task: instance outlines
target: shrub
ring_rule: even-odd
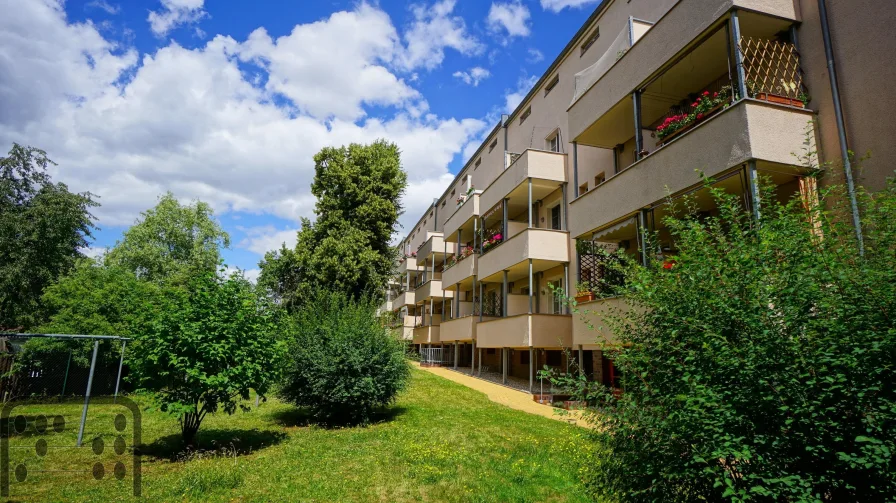
[[[618,398],[603,391],[593,433],[595,452],[601,453],[599,466],[585,472],[588,484],[595,493],[620,501],[896,501],[893,453],[896,448],[896,241],[896,184],[892,180],[885,191],[874,195],[860,193],[866,253],[861,257],[839,185],[823,192],[820,203],[807,208],[800,199],[780,205],[768,189],[763,191],[759,225],[741,206],[737,197],[713,190],[721,214],[716,217],[685,216],[666,220],[678,251],[670,270],[660,264],[627,267],[627,301],[640,309],[611,316],[608,325],[625,345],[615,356],[625,392]]]
[[[377,408],[390,404],[406,385],[410,372],[403,343],[376,318],[376,305],[370,300],[352,301],[337,293],[320,293],[292,318],[289,328],[289,359],[281,394],[287,400],[299,406],[308,407],[316,419],[327,424],[346,424],[365,423],[370,422]]]

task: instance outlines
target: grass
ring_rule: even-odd
[[[179,428],[174,418],[153,408],[148,401],[142,399],[143,500],[151,501],[443,502],[575,502],[587,500],[576,480],[575,458],[581,452],[578,429],[561,422],[516,411],[490,402],[485,395],[415,368],[411,386],[383,416],[382,421],[369,427],[326,429],[307,425],[304,413],[274,399],[247,413],[219,414],[207,418],[199,432],[200,448],[217,450],[185,459],[178,458]],[[45,434],[25,434],[10,438],[11,452],[11,497],[14,501],[133,501],[130,473],[120,482],[111,474],[116,461],[130,457],[116,455],[114,418],[121,406],[93,406],[82,449],[55,447],[75,444],[80,406],[74,403],[49,406],[32,406],[12,412],[36,419],[39,414],[64,414],[69,426],[63,434],[52,433],[52,420]],[[24,482],[15,482],[14,468],[26,457],[29,474]],[[89,468],[100,459],[106,470],[103,480],[93,480]],[[43,437],[50,446],[46,455],[38,458],[34,450],[35,442]],[[90,445],[98,435],[104,442],[103,454],[95,455]],[[41,472],[37,470],[82,469],[78,472]]]

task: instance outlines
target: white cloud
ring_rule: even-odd
[[[544,55],[540,50],[533,48],[528,48],[528,55],[526,61],[529,63],[537,63],[544,60]]]
[[[238,211],[273,215],[293,221],[313,215],[314,199],[309,190],[314,171],[313,155],[323,147],[385,138],[398,144],[411,183],[404,200],[407,210],[400,221],[411,225],[451,179],[447,166],[486,125],[479,119],[440,117],[426,112],[422,95],[392,74],[384,64],[397,59],[403,48],[391,45],[399,36],[381,11],[361,5],[353,11],[295,28],[291,34],[273,40],[262,30],[242,42],[220,34],[194,50],[172,42],[152,53],[142,54],[108,40],[90,23],[68,23],[60,3],[53,0],[32,0],[6,8],[0,22],[0,146],[16,142],[42,147],[59,165],[51,174],[75,190],[89,190],[99,195],[102,206],[95,211],[102,226],[131,225],[139,212],[154,205],[159,194],[169,189],[182,199],[203,199],[219,212]],[[344,36],[338,45],[349,45],[354,52],[331,54],[330,59],[350,67],[344,71],[321,69],[313,82],[302,80],[301,68],[317,71],[322,63],[320,44],[301,44],[308,33],[329,37]],[[378,117],[364,117],[364,106],[390,104],[392,108]],[[346,23],[368,33],[349,34],[340,23]],[[369,70],[370,76],[351,76]]]
[[[427,105],[418,92],[383,66],[394,58],[398,47],[398,35],[387,14],[367,4],[361,4],[355,12],[335,12],[328,19],[305,25],[297,25],[290,34],[273,40],[263,27],[253,31],[246,42],[235,48],[242,60],[259,62],[269,73],[265,89],[286,96],[303,112],[323,120],[331,115],[341,119],[354,120],[364,115],[363,104],[401,106],[412,105],[415,110],[425,111]]]
[[[106,12],[111,15],[119,14],[120,10],[120,6],[111,4],[105,0],[93,0],[87,4],[86,3],[86,7],[91,8],[97,8],[102,10]]]
[[[480,54],[484,49],[484,45],[468,32],[463,17],[452,15],[457,0],[441,0],[431,5],[415,4],[410,7],[414,19],[404,36],[405,49],[396,62],[396,66],[409,71],[420,67],[431,70],[438,67],[444,59],[446,48],[451,48],[465,55]]]
[[[559,12],[565,8],[569,7],[572,8],[580,8],[590,4],[599,2],[601,0],[540,0],[540,3],[543,9],[555,12]]]
[[[108,250],[107,248],[103,247],[90,247],[86,248],[81,248],[79,251],[87,257],[94,259],[99,259],[105,256]]]
[[[508,37],[512,38],[516,36],[523,37],[530,35],[531,30],[528,24],[531,16],[529,9],[517,0],[517,1],[506,3],[492,3],[487,18],[487,23],[490,30],[496,33],[502,33],[506,31]]]
[[[241,269],[238,267],[226,266],[222,276],[227,277],[232,275],[233,273],[237,273],[249,281],[254,284],[257,283],[258,278],[260,274],[261,270],[256,268],[250,269]]]
[[[279,250],[284,244],[289,248],[294,248],[297,242],[297,238],[298,228],[279,230],[270,224],[266,226],[240,229],[249,236],[238,244],[239,247],[247,249],[259,255],[263,255],[269,251]]]
[[[508,90],[505,95],[505,113],[512,113],[522,101],[538,80],[538,76],[521,76],[518,81],[516,89]]]
[[[487,69],[480,67],[473,67],[468,72],[460,71],[456,71],[453,75],[453,77],[458,78],[466,84],[476,87],[483,80],[490,77],[491,73]]]
[[[161,0],[162,11],[150,11],[148,18],[152,32],[158,37],[162,37],[178,26],[190,24],[197,22],[208,15],[203,8],[204,0]]]

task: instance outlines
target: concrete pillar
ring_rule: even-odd
[[[533,389],[534,385],[534,375],[535,363],[534,359],[535,355],[534,352],[534,348],[530,347],[529,350],[529,392],[531,393]]]
[[[528,259],[528,300],[529,304],[528,309],[528,314],[533,314],[533,290],[534,286],[533,275],[533,266],[532,259]]]
[[[747,163],[746,171],[747,169],[747,182],[749,187],[751,204],[753,216],[756,221],[759,221],[761,216],[760,209],[760,193],[758,183],[758,176],[755,161],[752,160]]]
[[[583,354],[584,353],[582,345],[579,345],[578,352],[578,359],[579,373],[581,376],[584,372],[584,370],[583,363],[584,363]]]
[[[504,269],[503,273],[502,294],[502,317],[508,317],[508,300],[509,296],[508,285],[508,271]]]
[[[458,342],[454,342],[454,369],[457,370],[458,366],[458,360],[459,356],[458,351]]]
[[[527,203],[528,210],[528,228],[533,228],[533,212],[532,189],[532,179],[530,176],[527,180],[528,188],[528,200],[527,198],[528,204]]]
[[[502,365],[501,363],[502,371],[502,383],[506,384],[507,378],[507,352],[506,348],[501,348],[502,354]]]

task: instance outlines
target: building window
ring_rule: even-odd
[[[559,82],[559,75],[557,75],[545,86],[544,95],[545,96],[547,96],[551,91]]]
[[[553,132],[550,136],[546,138],[546,150],[553,152],[560,152],[560,133],[559,129]]]
[[[594,186],[596,187],[605,182],[606,181],[606,177],[604,172],[602,172],[595,176],[594,181]]]
[[[549,290],[551,293],[552,298],[551,307],[551,314],[562,314],[563,301],[559,293],[562,286],[560,279],[555,281],[549,281],[548,284],[550,285]]]
[[[489,147],[489,152],[490,152],[496,148],[498,141],[498,140],[496,137],[492,142]]]
[[[579,194],[582,194],[587,193],[588,189],[588,184],[587,182],[582,184],[579,187]]]
[[[558,204],[550,209],[551,223],[551,229],[556,230],[561,230],[561,206]]]
[[[599,25],[585,40],[581,47],[580,57],[585,54],[586,51],[596,42],[600,35]]]
[[[446,200],[443,200],[441,204],[442,207],[445,207],[446,203]]]
[[[481,157],[477,159],[475,163],[474,168],[475,169],[479,167],[481,163]]]
[[[454,197],[456,193],[456,189],[454,190],[452,190],[451,195],[451,197]]]
[[[530,106],[521,114],[519,123],[522,124],[531,114],[531,106]]]

